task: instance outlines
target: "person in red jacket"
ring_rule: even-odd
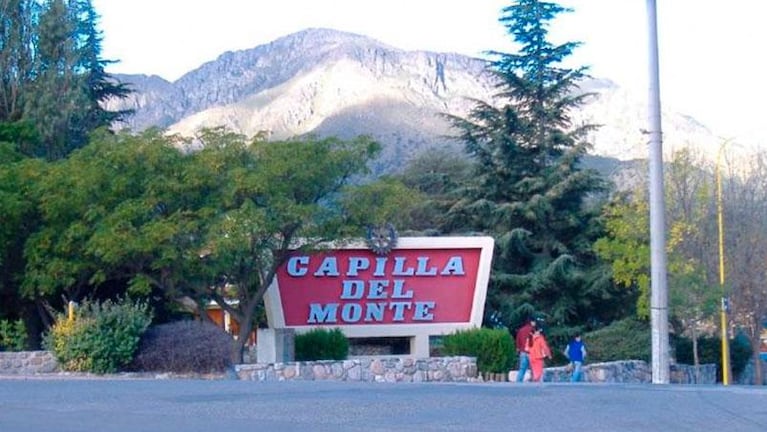
[[[543,371],[545,359],[551,359],[551,351],[541,328],[536,328],[533,333],[529,346],[529,354],[532,373],[532,382],[538,382],[542,381]]]
[[[531,338],[533,331],[536,327],[536,323],[534,319],[527,319],[524,325],[517,330],[515,339],[517,352],[519,360],[519,367],[516,378],[516,382],[523,382],[526,373],[530,365],[529,358],[529,349],[528,344]]]

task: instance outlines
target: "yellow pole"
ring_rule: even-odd
[[[722,371],[723,385],[728,386],[730,381],[729,348],[727,322],[728,302],[725,293],[724,249],[724,231],[723,214],[722,191],[721,170],[720,166],[722,151],[724,147],[724,142],[720,148],[717,159],[716,168],[717,192],[717,207],[719,242],[719,276],[721,292],[722,293],[720,313],[722,366]]]
[[[68,304],[68,317],[69,321],[72,321],[74,319],[75,303],[74,301],[69,301]]]

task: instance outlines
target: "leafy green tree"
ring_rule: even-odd
[[[711,176],[704,168],[704,159],[689,148],[674,153],[666,171],[667,212],[670,216],[671,222],[667,238],[669,283],[671,314],[681,325],[681,332],[689,336],[692,341],[694,365],[699,365],[698,338],[709,329],[719,303],[720,291],[717,287],[716,278],[711,278],[707,268],[712,264],[711,259],[715,246],[717,236],[709,235],[714,217],[710,204],[714,196],[710,181]]]
[[[344,189],[341,201],[341,205],[346,215],[346,223],[351,230],[360,227],[379,227],[389,223],[401,230],[410,230],[413,226],[414,213],[425,197],[417,191],[407,187],[405,184],[394,178],[382,178],[369,183],[351,186]],[[351,236],[359,233],[350,233]]]
[[[607,262],[611,263],[612,277],[617,284],[636,296],[636,317],[643,320],[649,319],[650,283],[649,214],[649,204],[640,190],[634,195],[620,194],[603,208],[603,213],[606,232],[604,236],[595,242],[595,250],[600,257]]]
[[[590,146],[584,139],[593,125],[573,125],[569,113],[581,105],[589,95],[578,92],[578,85],[585,75],[584,68],[569,69],[559,66],[579,44],[572,42],[554,46],[548,39],[548,23],[566,9],[554,3],[532,0],[521,0],[503,9],[500,20],[520,48],[518,53],[491,53],[496,57],[490,66],[498,78],[498,93],[492,102],[477,102],[468,118],[452,118],[469,154],[477,162],[476,183],[465,191],[465,198],[456,203],[450,211],[456,227],[492,233],[496,239],[496,253],[488,296],[487,312],[496,315],[500,312],[504,324],[520,321],[524,316],[537,311],[547,315],[555,331],[564,332],[575,326],[594,325],[612,320],[624,293],[613,287],[607,270],[601,265],[592,249],[592,244],[601,234],[598,206],[593,198],[606,188],[603,181],[594,171],[582,169],[580,162]]]
[[[458,201],[465,186],[470,183],[474,173],[472,162],[462,155],[445,150],[433,149],[422,153],[409,161],[402,173],[396,176],[404,185],[419,193],[412,201],[412,207],[410,211],[410,230],[421,233],[434,234],[449,232],[454,229],[450,225],[450,219],[446,217],[450,208]]]
[[[163,294],[168,300],[190,304],[202,317],[209,301],[214,300],[241,325],[235,356],[238,361],[274,272],[300,240],[327,241],[349,232],[345,225],[351,215],[340,205],[343,189],[352,177],[364,171],[367,162],[378,150],[378,145],[364,137],[347,142],[331,138],[269,142],[258,139],[249,140],[221,129],[203,131],[196,139],[203,149],[189,153],[178,151],[179,139],[151,131],[138,136],[123,133],[95,135],[91,144],[52,166],[49,176],[37,186],[43,225],[26,243],[27,268],[23,291],[28,297],[50,299],[95,297],[105,285],[121,282],[131,296]]]
[[[301,243],[303,248],[314,248],[347,232],[344,226],[345,217],[338,202],[343,188],[353,176],[364,173],[367,162],[379,151],[379,146],[365,137],[361,137],[351,141],[343,141],[333,138],[267,142],[256,140],[248,144],[245,157],[238,160],[238,164],[222,173],[226,187],[221,192],[221,212],[211,223],[204,234],[206,266],[216,270],[218,285],[204,292],[232,315],[241,326],[234,360],[240,361],[242,347],[253,328],[254,315],[279,266],[287,259],[291,250]],[[227,286],[233,288],[237,304],[227,303],[223,291]]]
[[[711,199],[710,174],[705,171],[703,162],[687,149],[674,153],[665,172],[666,196],[668,219],[667,253],[671,314],[674,321],[682,326],[676,330],[690,336],[693,350],[692,357],[697,365],[698,357],[697,340],[703,329],[710,328],[711,319],[716,310],[718,290],[713,272],[707,272],[707,268],[715,265],[710,253],[716,249],[716,232],[708,229],[716,216],[712,212]],[[613,279],[621,286],[637,294],[636,310],[638,319],[649,320],[650,292],[649,208],[644,190],[638,190],[617,197],[605,208],[604,215],[607,235],[596,242],[595,249],[604,260],[611,263]]]
[[[94,136],[93,142],[65,159],[51,164],[45,177],[36,182],[33,196],[38,197],[41,227],[33,233],[25,243],[26,270],[21,292],[27,297],[46,302],[62,299],[77,301],[96,295],[94,288],[109,280],[128,279],[148,262],[136,254],[118,262],[105,259],[114,248],[125,247],[135,251],[137,239],[131,231],[132,225],[142,217],[148,220],[152,215],[154,203],[146,201],[145,194],[163,178],[165,172],[177,169],[183,155],[155,131],[137,137],[124,134],[116,136],[104,132]],[[112,249],[99,242],[106,232],[114,234],[110,239],[115,243]],[[144,244],[144,250],[154,251],[154,245]]]
[[[722,191],[725,264],[725,293],[730,299],[732,323],[740,329],[750,342],[756,382],[763,383],[763,372],[759,354],[761,346],[761,337],[767,317],[767,152],[762,150],[751,155],[745,159],[728,164],[729,174],[723,181]]]
[[[12,150],[9,144],[0,142],[0,153],[7,157],[4,163],[0,162],[0,231],[0,318],[25,319],[26,328],[30,331],[31,341],[35,343],[42,329],[35,317],[37,316],[35,303],[24,298],[20,290],[20,286],[24,276],[25,262],[23,255],[24,244],[31,234],[39,228],[40,220],[37,208],[38,202],[34,192],[36,183],[47,174],[47,166],[43,161],[34,159],[23,159],[19,153]]]

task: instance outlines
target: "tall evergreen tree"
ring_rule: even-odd
[[[19,120],[22,112],[25,87],[32,79],[32,42],[34,30],[32,19],[35,2],[28,0],[5,0],[0,3],[0,122],[13,122]]]
[[[42,156],[52,159],[60,159],[82,143],[82,138],[78,136],[79,122],[78,110],[88,102],[82,77],[76,71],[78,59],[74,24],[70,19],[66,3],[62,0],[52,0],[40,16],[34,65],[35,74],[31,87],[31,96],[26,99],[25,117],[34,123],[42,141],[39,146],[22,150],[35,156]]]
[[[7,0],[0,3],[0,132],[7,140],[11,139],[24,154],[53,160],[62,158],[75,149],[85,145],[89,133],[99,127],[107,126],[127,115],[128,111],[107,111],[102,102],[114,97],[121,98],[128,95],[129,89],[109,76],[104,70],[109,61],[101,59],[101,36],[97,28],[98,18],[90,0]]]
[[[501,21],[520,48],[518,53],[492,52],[491,70],[498,78],[498,92],[494,101],[477,103],[467,118],[452,119],[468,152],[478,163],[475,185],[466,189],[464,197],[451,210],[453,226],[492,233],[496,239],[496,253],[489,290],[486,316],[507,325],[535,312],[546,316],[555,329],[567,334],[573,328],[610,320],[608,303],[615,300],[608,272],[600,265],[591,248],[601,229],[594,197],[605,188],[604,182],[594,171],[581,169],[580,162],[591,146],[584,139],[593,125],[573,126],[569,112],[581,105],[589,95],[578,92],[578,84],[585,76],[585,68],[568,69],[559,65],[579,45],[573,41],[554,46],[548,39],[548,23],[558,15],[569,10],[557,4],[536,0],[520,0],[502,10]]]
[[[131,91],[127,85],[119,82],[105,72],[105,67],[115,61],[101,59],[101,50],[102,36],[98,29],[98,15],[92,5],[92,0],[71,0],[70,7],[73,19],[77,26],[76,32],[79,45],[79,59],[78,70],[84,74],[86,90],[89,101],[89,105],[85,114],[83,125],[86,130],[92,130],[102,126],[107,126],[116,121],[122,120],[127,115],[132,114],[132,110],[107,111],[103,104],[112,98],[123,98],[128,96]]]
[[[37,135],[34,126],[23,118],[25,102],[29,95],[31,83],[34,77],[33,60],[34,52],[33,48],[36,36],[36,17],[39,11],[39,4],[34,0],[2,0],[0,4],[0,142],[4,142],[17,150],[21,147],[28,147],[30,143],[37,142]]]

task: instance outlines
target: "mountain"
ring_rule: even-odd
[[[442,113],[465,116],[476,100],[491,101],[495,91],[493,75],[487,71],[483,60],[456,54],[400,50],[364,36],[326,29],[308,29],[251,49],[225,53],[171,83],[155,76],[137,75],[115,75],[118,79],[131,85],[135,92],[128,100],[110,102],[109,108],[134,108],[136,114],[121,126],[138,131],[154,126],[190,137],[202,127],[224,126],[249,136],[264,131],[274,140],[307,134],[347,138],[362,134],[370,135],[382,143],[384,149],[375,171],[394,171],[414,155],[432,148],[445,148],[460,152],[461,144],[449,138],[454,132]],[[595,93],[590,102],[572,116],[576,123],[585,122],[603,125],[590,137],[594,155],[625,160],[647,157],[647,139],[641,130],[647,126],[646,102],[607,79],[590,79],[582,84],[582,91]],[[719,142],[713,133],[690,117],[679,113],[663,112],[665,153],[692,144],[708,156],[715,155]]]

